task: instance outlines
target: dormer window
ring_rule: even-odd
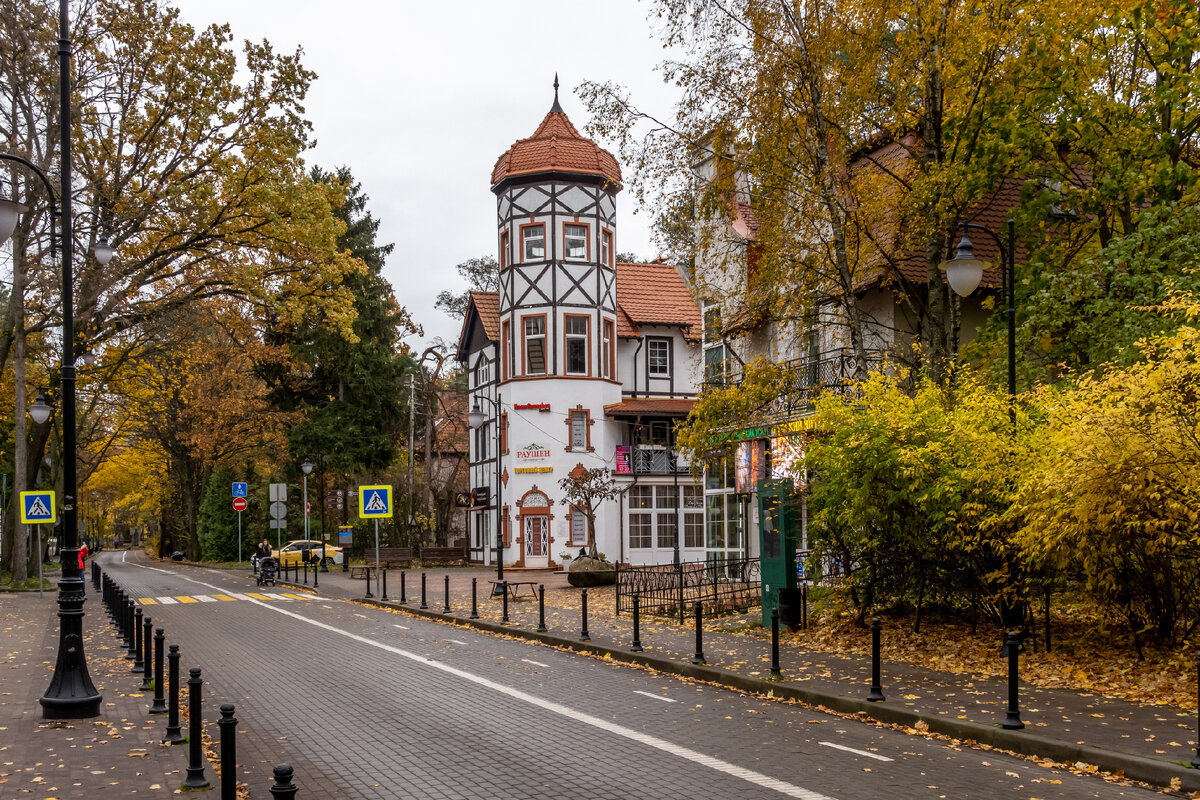
[[[545,229],[543,224],[531,224],[521,226],[523,261],[530,261],[545,260]]]
[[[581,224],[564,224],[564,250],[566,259],[586,260],[588,256],[588,226]]]

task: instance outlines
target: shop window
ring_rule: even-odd
[[[629,543],[631,549],[646,549],[652,547],[652,514],[638,513],[629,515]]]

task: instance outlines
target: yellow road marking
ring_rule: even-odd
[[[280,593],[285,597],[289,597],[287,598],[302,600],[307,598],[296,594],[286,593]]]
[[[224,601],[235,601],[235,598],[222,594],[214,594],[213,597],[219,600]]]
[[[255,593],[246,593],[246,596],[265,601],[271,600],[272,599],[263,594]]]
[[[201,602],[196,599],[192,597],[188,596],[175,596],[175,599],[182,603],[196,603]]]
[[[139,601],[142,605],[151,605],[158,604],[156,600],[152,598],[140,598]]]

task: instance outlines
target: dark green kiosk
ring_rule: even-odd
[[[763,625],[770,628],[772,610],[779,607],[781,624],[794,628],[800,624],[802,611],[801,591],[797,586],[796,550],[802,533],[795,485],[791,479],[760,481],[758,487],[758,506],[759,510]]]

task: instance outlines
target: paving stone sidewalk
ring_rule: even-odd
[[[148,714],[149,696],[138,691],[142,678],[134,674],[102,607],[89,586],[84,622],[85,652],[92,681],[104,698],[97,718],[72,721],[43,721],[38,700],[50,682],[57,654],[58,632],[56,592],[0,592],[0,649],[5,654],[0,667],[0,798],[46,798],[119,797],[156,798],[176,796],[184,777],[187,762],[185,748],[160,745],[166,722],[165,716]],[[217,780],[210,770],[209,781]]]
[[[536,600],[509,601],[510,631],[554,645],[569,646],[754,691],[771,692],[850,713],[866,713],[878,719],[922,728],[922,722],[937,732],[1060,761],[1080,761],[1166,785],[1178,777],[1184,789],[1200,790],[1200,770],[1186,769],[1197,747],[1197,711],[1164,705],[1149,705],[1105,698],[1085,692],[1021,686],[1021,716],[1027,728],[1018,732],[1000,731],[1007,705],[1006,682],[1000,678],[948,672],[889,662],[883,664],[884,703],[865,703],[870,680],[870,659],[821,653],[788,644],[781,645],[782,681],[770,680],[770,641],[761,630],[755,635],[722,631],[730,622],[706,619],[702,645],[707,668],[692,668],[695,640],[693,620],[682,626],[660,617],[642,616],[641,637],[645,652],[631,653],[632,619],[628,614],[614,615],[613,587],[591,590],[588,625],[590,642],[580,643],[581,615],[578,589],[569,587],[562,573],[510,571],[506,578],[545,584],[547,634],[533,634],[539,620]],[[402,607],[399,572],[388,573],[389,605],[470,625],[471,581],[476,580],[480,624],[494,628],[501,620],[501,602],[488,596],[494,570],[429,568],[427,572],[426,610],[420,610],[420,571],[406,571]],[[336,568],[320,575],[319,595],[362,600],[367,585]],[[445,614],[445,575],[450,575],[450,614]],[[382,587],[374,581],[372,602],[381,603]]]

